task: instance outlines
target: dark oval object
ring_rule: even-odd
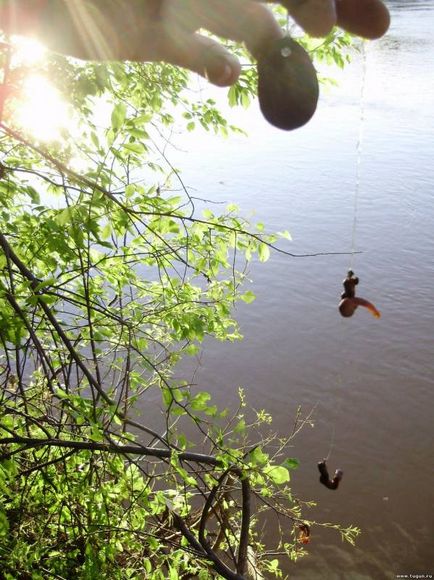
[[[351,317],[354,313],[357,308],[357,304],[353,299],[349,298],[345,298],[340,301],[340,302],[338,306],[340,314],[344,317]]]
[[[276,127],[285,130],[291,130],[301,127],[311,119],[316,109],[319,95],[319,86],[316,72],[308,54],[298,43],[287,36],[269,44],[260,51],[257,62],[258,78],[258,93],[260,108],[266,120]]]

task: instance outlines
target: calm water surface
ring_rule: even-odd
[[[379,322],[362,310],[349,320],[340,319],[336,306],[350,258],[343,256],[293,259],[274,253],[266,265],[253,265],[250,272],[257,301],[252,305],[239,307],[237,313],[245,339],[240,344],[207,343],[194,380],[224,404],[236,403],[236,386],[244,386],[251,406],[267,409],[274,415],[274,428],[282,433],[290,431],[298,404],[307,413],[314,407],[315,429],[306,428],[297,438],[293,454],[302,462],[292,481],[300,497],[319,501],[310,518],[358,525],[364,531],[355,549],[340,542],[338,535],[325,531],[315,533],[308,557],[286,571],[295,579],[392,579],[399,573],[434,573],[434,446],[433,364],[434,342],[434,34],[434,3],[416,0],[391,3],[393,25],[387,37],[367,46],[361,174],[355,245],[363,252],[355,257],[354,268],[361,279],[359,294],[373,301],[383,313]],[[256,106],[244,114],[236,112],[236,121],[248,129],[249,137],[220,141],[212,136],[199,143],[181,141],[186,152],[175,154],[184,178],[200,197],[237,202],[245,212],[275,230],[290,229],[294,241],[286,246],[291,252],[346,251],[351,249],[363,62],[356,57],[333,90],[323,92],[317,115],[307,127],[289,134],[273,129],[262,120]],[[316,462],[331,451],[329,468],[343,467],[345,474],[342,486],[335,494],[318,484]]]

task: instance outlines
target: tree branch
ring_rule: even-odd
[[[216,566],[216,570],[226,578],[233,580],[239,580],[244,578],[244,574],[247,561],[247,547],[250,522],[250,502],[249,500],[250,490],[247,478],[242,479],[243,473],[237,466],[230,466],[220,477],[217,483],[213,488],[210,493],[203,509],[199,527],[199,540],[201,545],[206,552],[209,558],[216,564],[217,560],[220,569]],[[243,504],[242,509],[242,523],[239,550],[239,556],[237,566],[237,573],[232,572],[216,555],[212,549],[205,535],[205,527],[209,512],[219,489],[229,473],[237,475],[242,481]],[[243,511],[247,508],[246,512]]]
[[[189,461],[211,465],[216,467],[221,466],[221,461],[213,456],[205,454],[190,452],[178,452],[174,449],[165,449],[150,447],[139,445],[119,445],[112,443],[101,443],[89,441],[80,441],[57,439],[23,437],[16,435],[10,437],[0,438],[0,445],[17,444],[21,444],[29,448],[36,448],[46,446],[67,448],[79,450],[85,450],[106,452],[125,455],[142,455],[164,459],[170,459],[172,453],[177,453],[181,461]],[[0,456],[0,460],[5,458]]]

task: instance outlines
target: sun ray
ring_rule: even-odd
[[[65,3],[75,27],[75,28],[81,39],[83,46],[88,54],[103,60],[109,60],[113,58],[112,50],[108,39],[114,35],[104,34],[101,31],[108,28],[109,23],[105,21],[97,6],[93,10],[91,5],[84,5],[84,3],[78,2],[76,3]]]

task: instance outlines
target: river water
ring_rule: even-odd
[[[313,519],[359,525],[363,532],[355,548],[341,542],[338,535],[326,530],[314,531],[309,556],[285,570],[295,579],[372,579],[395,578],[397,574],[434,573],[434,407],[433,403],[434,383],[434,174],[434,3],[426,0],[389,2],[393,24],[385,39],[367,44],[365,74],[362,57],[356,56],[343,74],[337,72],[338,86],[323,92],[316,116],[306,127],[291,133],[280,132],[264,123],[255,104],[249,111],[235,113],[235,121],[249,130],[249,138],[233,137],[223,141],[213,136],[181,143],[185,151],[174,155],[186,183],[204,198],[239,203],[243,212],[274,230],[290,229],[294,241],[282,246],[292,252],[351,251],[357,171],[357,142],[362,128],[359,191],[356,218],[354,271],[360,276],[359,294],[373,301],[383,314],[379,321],[360,310],[350,319],[341,319],[336,308],[343,278],[349,266],[349,256],[290,258],[274,252],[266,264],[253,264],[249,270],[256,302],[236,308],[245,340],[233,345],[207,341],[194,380],[224,405],[236,404],[236,387],[243,385],[250,405],[270,411],[274,418],[273,427],[282,434],[290,432],[298,405],[305,414],[314,409],[315,428],[306,427],[298,436],[290,453],[302,462],[291,483],[300,497],[319,501],[308,515]],[[316,462],[330,452],[329,468],[343,467],[345,474],[341,487],[335,493],[319,485]]]

